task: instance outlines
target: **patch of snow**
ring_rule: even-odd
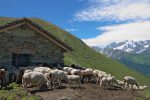
[[[150,46],[148,45],[144,45],[144,48],[148,48]]]
[[[130,53],[130,51],[131,53],[133,49],[129,48],[128,47],[125,51]]]
[[[120,46],[119,46],[115,48],[112,49],[114,50],[123,50],[125,46],[125,44]]]
[[[143,49],[137,52],[135,53],[141,53],[145,51],[147,49]]]

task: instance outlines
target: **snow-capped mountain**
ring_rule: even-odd
[[[150,53],[149,49],[150,51],[150,40],[142,41],[131,41],[125,40],[127,41],[116,43],[112,43],[104,48],[105,51],[107,49],[118,50],[130,53],[143,53],[149,51]]]
[[[127,40],[122,42],[116,43],[114,42],[110,44],[103,48],[95,47],[91,47],[95,50],[107,56],[108,57],[110,57],[121,62],[126,65],[132,68],[144,73],[145,74],[150,76],[150,47],[150,40],[140,41],[131,41]]]

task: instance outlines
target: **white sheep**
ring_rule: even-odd
[[[116,86],[118,86],[119,85],[115,77],[113,76],[109,76],[107,77],[108,85],[109,87]]]
[[[62,81],[67,81],[67,76],[64,71],[60,70],[58,72],[58,78],[59,86],[60,86]]]
[[[145,85],[143,86],[139,86],[139,91],[142,91],[148,88],[149,87]]]
[[[80,88],[81,84],[80,86],[81,82],[81,79],[79,75],[67,75],[67,77],[68,81],[70,87],[72,83],[76,84],[75,83],[79,85]]]
[[[94,70],[93,73],[98,74],[100,70]]]
[[[71,75],[79,75],[80,74],[80,70],[78,69],[74,69],[71,71]]]
[[[107,73],[100,70],[95,70],[92,72],[96,75],[100,74],[98,73],[105,74]]]
[[[118,80],[117,81],[119,86],[124,87],[124,81]]]
[[[48,73],[51,69],[47,67],[37,67],[32,70],[36,72],[41,72],[43,74]]]
[[[27,88],[27,84],[36,84],[41,85],[39,84],[46,85],[48,87],[52,86],[51,85],[50,82],[42,73],[38,72],[28,72],[30,73],[25,73],[22,78],[23,87],[26,88]]]
[[[69,73],[65,71],[63,72],[67,75],[69,75]]]
[[[32,70],[25,70],[24,73],[28,73],[33,71]]]
[[[135,78],[134,78],[130,76],[125,76],[124,79],[124,87],[126,83],[128,88],[130,84],[131,85],[131,89],[133,89],[134,84],[135,85],[139,88],[139,86]]]
[[[104,87],[104,88],[108,86],[107,77],[103,77],[100,82],[100,86],[101,88]]]
[[[51,70],[49,73],[49,78],[52,83],[54,88],[55,88],[55,81],[59,82],[58,81],[58,70]]]
[[[110,88],[110,87],[118,85],[118,83],[115,77],[113,76],[108,76],[110,75],[103,77],[100,82],[100,87],[105,87]]]
[[[49,79],[52,83],[54,88],[55,88],[55,82],[58,82],[60,87],[62,81],[67,81],[67,76],[64,71],[60,70],[51,70],[49,73]]]
[[[86,72],[91,74],[92,72],[93,74],[93,70],[94,69],[89,68],[85,69]]]
[[[65,71],[69,73],[67,74],[71,74],[71,72],[73,69],[74,68],[67,67],[63,67],[63,71]]]
[[[103,77],[107,77],[108,75],[104,73],[99,72],[97,75],[97,79],[96,83],[99,84]]]

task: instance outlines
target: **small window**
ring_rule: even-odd
[[[17,67],[20,66],[28,66],[29,64],[29,60],[30,54],[13,54],[12,58],[13,60],[12,59],[12,64]]]

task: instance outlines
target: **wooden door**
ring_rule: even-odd
[[[29,56],[31,55],[27,54],[13,54],[13,58],[12,62],[14,66],[18,67],[19,66],[28,66],[29,64]]]

